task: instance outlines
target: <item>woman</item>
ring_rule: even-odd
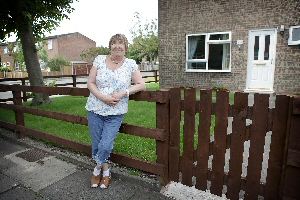
[[[86,107],[88,111],[88,124],[90,128],[90,133],[92,140],[92,156],[97,164],[94,169],[91,181],[91,187],[95,187],[108,188],[111,177],[109,170],[108,161],[113,148],[114,142],[125,114],[128,110],[128,105],[129,95],[146,89],[142,76],[135,61],[131,59],[126,58],[125,54],[128,49],[128,41],[124,34],[117,34],[112,36],[109,42],[109,47],[112,55],[100,55],[95,58],[88,79],[87,86],[90,91],[90,95],[87,102]],[[103,172],[102,180],[100,182],[100,176],[101,168]],[[131,81],[135,84],[131,86]]]

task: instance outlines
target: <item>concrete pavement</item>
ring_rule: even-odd
[[[153,200],[164,200],[171,199],[159,192],[162,187],[158,181],[147,178],[143,178],[124,173],[121,168],[116,167],[111,169],[112,175],[112,180],[109,189],[90,188],[90,181],[94,164],[91,162],[80,158],[80,155],[72,154],[67,151],[63,152],[55,150],[55,148],[47,147],[40,142],[27,138],[18,140],[14,133],[4,129],[0,129],[0,199],[4,200],[25,199],[60,199],[99,199],[142,200],[146,199]]]

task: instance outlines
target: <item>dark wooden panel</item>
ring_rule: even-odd
[[[180,131],[181,111],[180,105],[181,101],[181,89],[179,88],[172,88],[170,91],[170,136],[169,157],[169,168],[170,180],[173,181],[179,182],[179,167],[180,147]]]
[[[210,146],[209,148],[210,140],[210,134],[211,118],[212,96],[212,91],[210,90],[200,90],[200,105],[199,116],[200,120],[198,130],[198,139],[197,156],[196,177],[196,188],[204,191],[207,189],[208,169],[208,160],[210,153]]]
[[[267,130],[268,125],[269,101],[269,94],[254,94],[253,116],[251,134],[250,141],[250,145],[248,162],[247,173],[247,177],[245,194],[244,196],[246,200],[250,200],[257,199],[260,192],[260,180],[262,165],[264,149],[265,138]]]
[[[285,170],[284,183],[283,192],[283,196],[288,197],[292,199],[300,199],[300,171],[298,167],[287,166]]]
[[[299,185],[300,179],[299,155],[300,149],[300,118],[299,109],[300,101],[299,97],[294,97],[293,102],[291,107],[291,111],[292,115],[291,114],[289,133],[288,140],[288,144],[286,147],[286,154],[287,152],[286,161],[286,165],[284,165],[285,169],[284,174],[283,186],[282,195],[291,199],[300,199],[300,183]]]
[[[289,149],[288,151],[287,160],[287,165],[294,166],[294,167],[298,167],[300,171],[300,151],[294,150]]]
[[[214,134],[213,158],[212,165],[212,176],[211,187],[210,189],[211,193],[215,194],[219,196],[222,196],[223,183],[224,173],[225,160],[226,146],[227,131],[228,121],[229,99],[229,92],[227,91],[217,91],[216,94],[216,124]]]
[[[120,128],[120,132],[125,133],[132,135],[141,136],[139,137],[144,137],[161,141],[166,141],[167,139],[166,131],[164,129],[154,128],[149,128],[145,127],[137,126],[132,125],[123,123]]]
[[[0,106],[1,107],[11,110],[17,111],[19,112],[26,113],[38,116],[47,117],[53,119],[69,122],[83,125],[87,125],[87,117],[75,115],[68,114],[57,112],[47,110],[43,110],[35,108],[29,107],[20,106],[9,104],[4,104]]]
[[[232,199],[238,199],[241,186],[242,165],[243,161],[244,142],[246,138],[246,119],[248,103],[248,93],[235,93],[234,98],[233,120],[232,125],[231,142],[229,168],[227,187],[227,198]]]
[[[296,96],[294,99],[293,104],[293,114],[298,114],[299,116],[300,112],[300,96]]]
[[[64,138],[51,134],[40,131],[25,127],[25,126],[14,125],[14,127],[13,129],[21,131],[27,135],[29,135],[45,140],[73,149],[86,153],[90,155],[91,155],[91,146],[89,145],[78,142]]]
[[[139,92],[135,94],[130,95],[130,100],[143,101],[153,102],[166,103],[167,100],[168,102],[168,91],[165,91],[161,90],[159,91],[145,91]]]
[[[290,132],[289,141],[289,146],[287,146],[291,149],[300,151],[300,119],[300,115],[296,114],[293,114],[291,120]]]
[[[184,119],[183,150],[183,161],[182,178],[182,182],[183,184],[188,186],[192,186],[193,164],[194,141],[195,127],[195,113],[196,115],[195,108],[196,96],[196,92],[195,88],[186,88],[184,91]]]
[[[284,153],[285,143],[286,139],[287,123],[289,115],[290,97],[282,95],[277,95],[276,98],[274,114],[273,124],[269,156],[267,173],[266,182],[266,188],[265,199],[278,199],[279,195],[279,190],[282,173],[282,169]]]
[[[50,95],[64,95],[81,96],[85,96],[85,97],[89,96],[90,92],[87,88],[82,88],[64,87],[57,87],[39,86],[32,86],[14,85],[3,85],[2,90],[5,91],[16,91],[29,92],[42,93]]]

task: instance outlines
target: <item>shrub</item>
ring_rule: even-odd
[[[59,55],[53,58],[48,61],[47,65],[50,69],[52,71],[61,71],[61,67],[63,66],[70,65],[70,61]]]
[[[0,72],[12,72],[12,69],[9,67],[0,67]]]

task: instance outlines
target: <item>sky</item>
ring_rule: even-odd
[[[132,38],[129,32],[129,28],[133,27],[134,13],[139,12],[142,18],[142,19],[150,21],[158,18],[158,0],[112,0],[114,1],[106,0],[79,0],[79,2],[75,1],[70,5],[75,9],[69,16],[70,20],[65,20],[61,21],[60,26],[50,33],[46,33],[46,36],[51,36],[69,33],[78,32],[95,41],[97,47],[100,46],[108,47],[108,43],[111,36],[117,33],[124,33],[130,42]],[[15,37],[11,37],[7,41],[15,41]]]

